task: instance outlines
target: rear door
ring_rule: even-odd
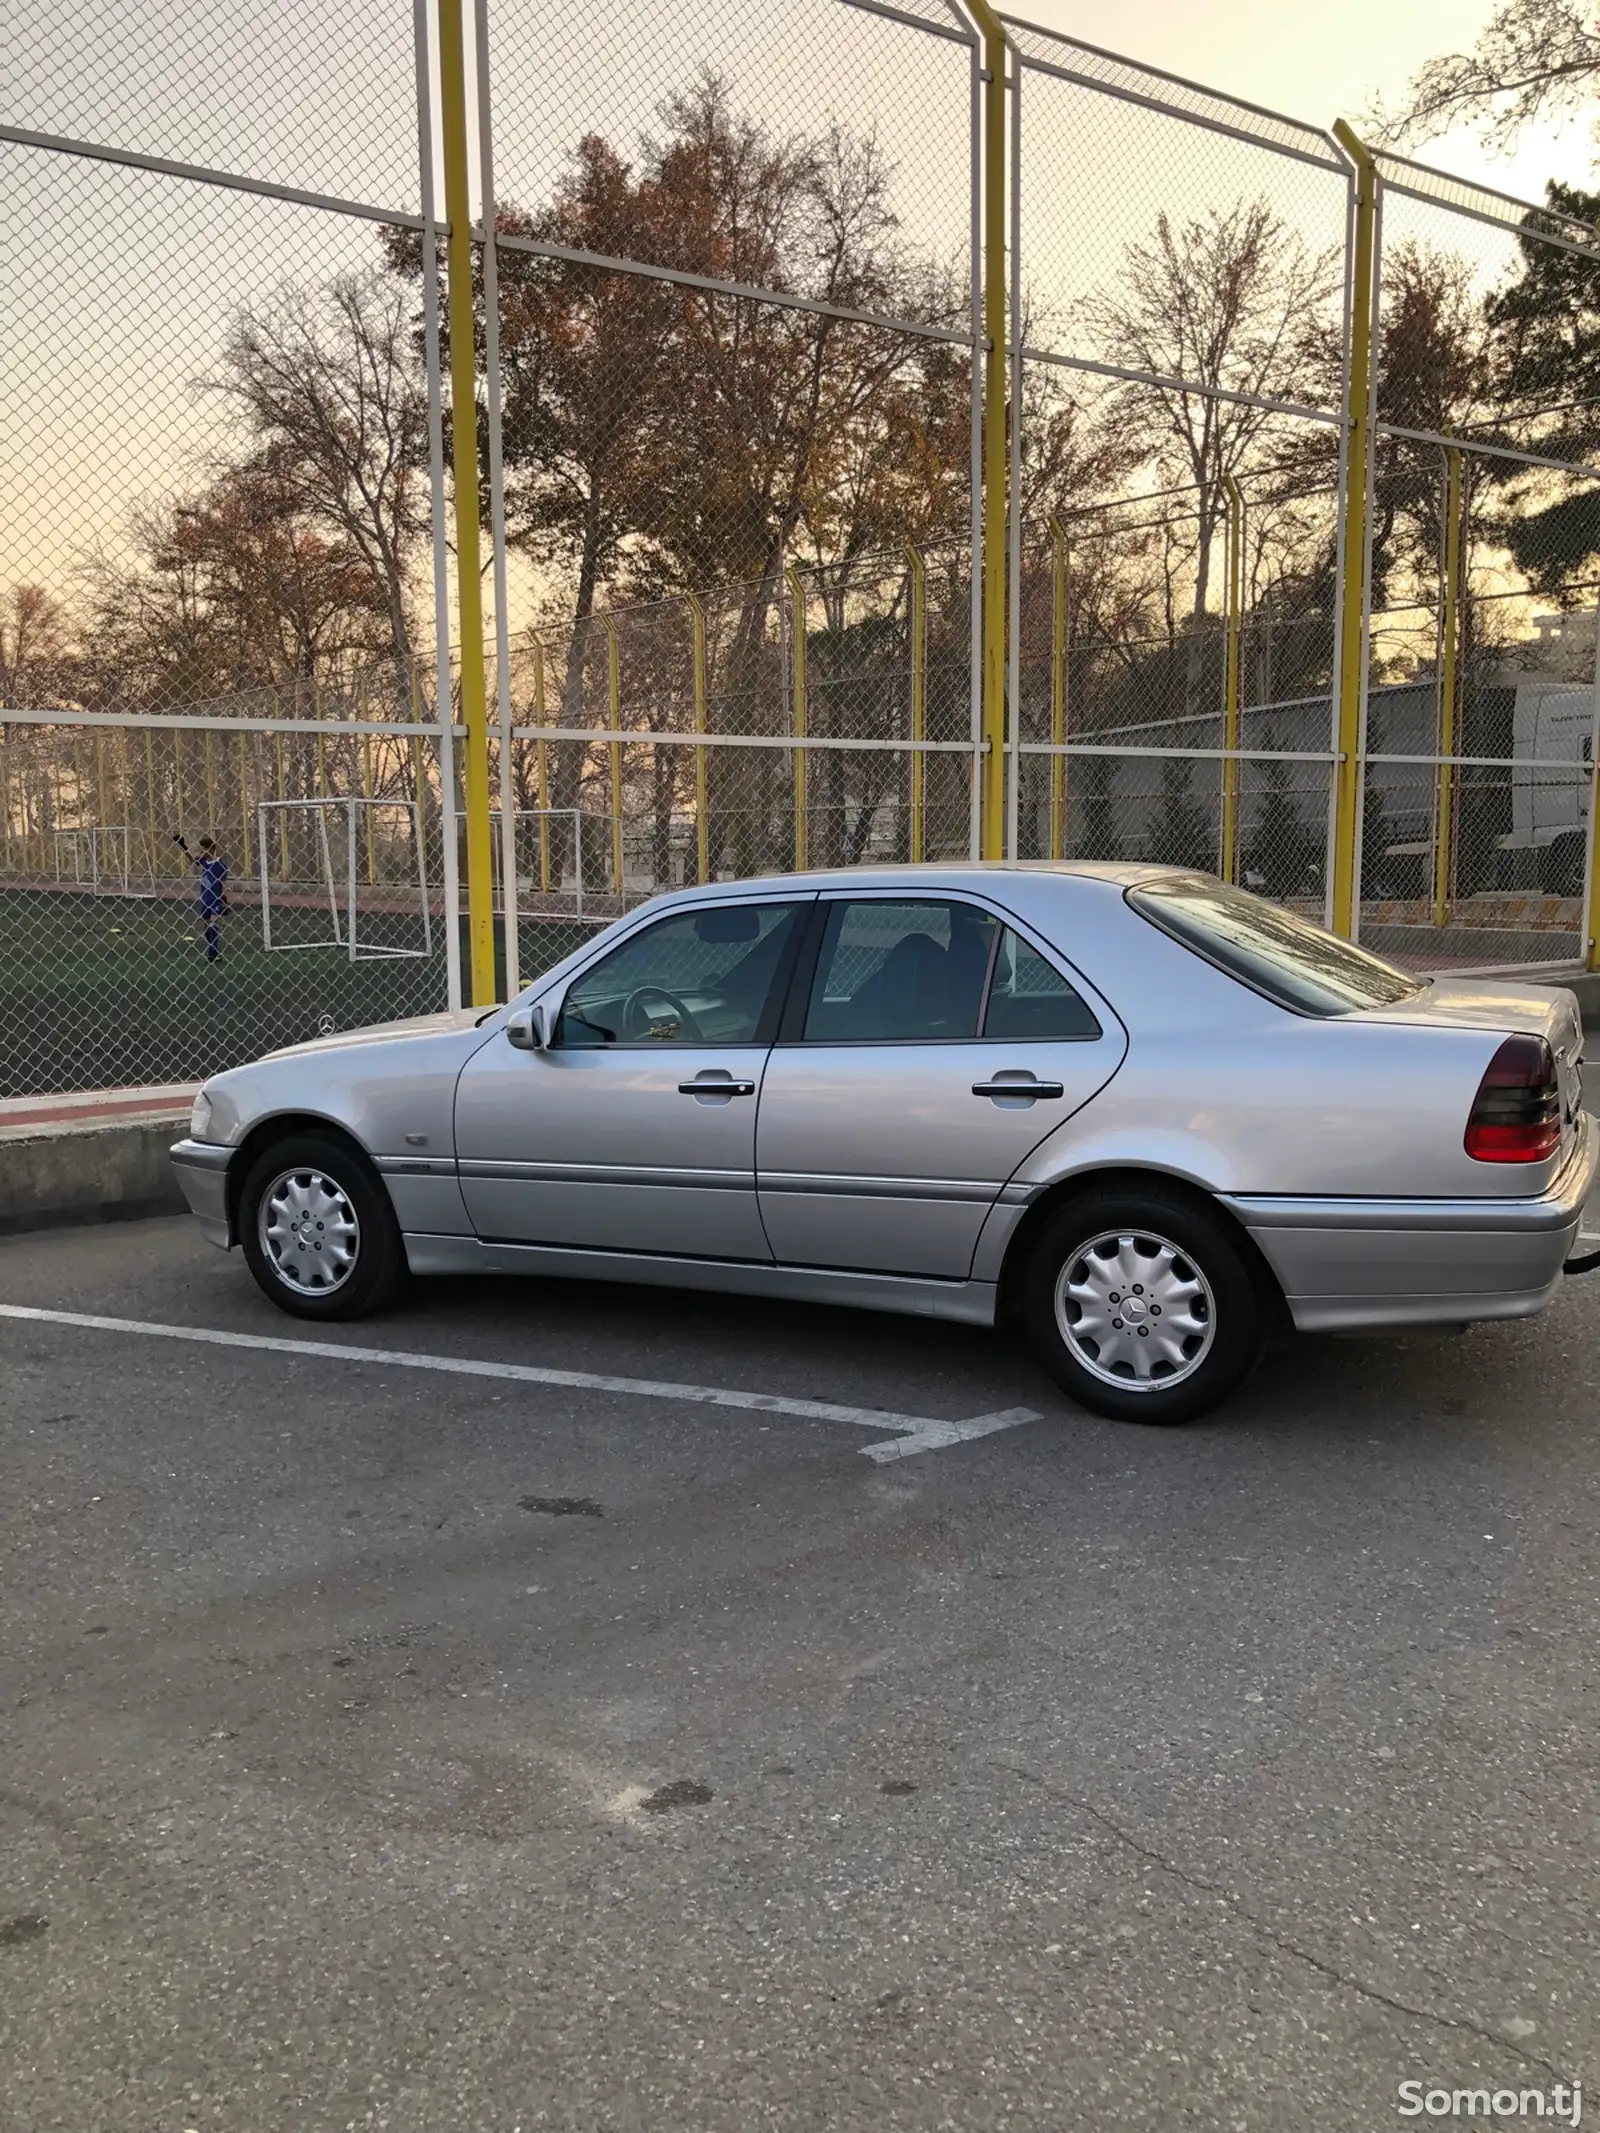
[[[996,913],[965,898],[887,892],[825,899],[766,1073],[757,1124],[758,1190],[765,1230],[778,1263],[960,1279],[969,1273],[979,1231],[1000,1190],[1034,1146],[1103,1088],[1124,1056],[1125,1036],[1115,1017],[1036,944]]]

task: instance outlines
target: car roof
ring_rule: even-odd
[[[950,861],[893,864],[871,863],[842,868],[764,874],[692,886],[664,893],[656,902],[718,900],[756,890],[773,892],[799,888],[811,893],[832,889],[937,888],[981,889],[986,879],[998,883],[1024,876],[1081,879],[1119,889],[1184,870],[1149,862],[1054,861]]]

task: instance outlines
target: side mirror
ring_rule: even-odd
[[[515,1009],[509,1016],[505,1028],[506,1039],[514,1048],[531,1052],[543,1051],[549,1042],[549,1027],[545,1008],[540,1005]]]

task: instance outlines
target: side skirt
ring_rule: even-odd
[[[763,1265],[739,1261],[715,1261],[491,1241],[459,1236],[407,1233],[403,1239],[411,1272],[418,1275],[494,1273],[594,1280],[702,1290],[858,1308],[988,1326],[995,1322],[997,1285],[991,1282],[923,1280],[841,1270]]]

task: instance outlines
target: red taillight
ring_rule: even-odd
[[[1484,1073],[1466,1127],[1465,1148],[1468,1155],[1480,1161],[1504,1163],[1544,1161],[1558,1150],[1561,1133],[1561,1099],[1554,1058],[1546,1040],[1530,1035],[1515,1035],[1504,1039]]]

